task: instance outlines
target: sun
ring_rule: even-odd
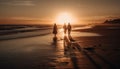
[[[68,13],[67,12],[61,13],[57,16],[56,21],[57,25],[58,24],[71,23],[73,20],[72,16]]]

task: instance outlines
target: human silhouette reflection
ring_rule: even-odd
[[[64,48],[64,52],[66,49],[66,38],[67,38],[65,34],[64,36],[63,42]]]
[[[68,36],[64,35],[64,41],[63,39],[64,49],[64,53],[66,56],[70,56],[70,49],[71,43],[67,37]]]
[[[64,49],[64,55],[67,55],[67,45],[66,41],[67,37],[65,34],[64,37],[63,43]]]
[[[72,46],[71,39],[73,40],[71,36],[72,35],[66,36],[65,34],[64,39],[64,55],[68,57],[66,58],[70,58],[72,63],[73,63],[73,69],[80,69],[78,65],[78,58],[76,57],[75,50],[73,48],[75,47]]]
[[[57,46],[57,36],[54,36],[53,39],[53,45]]]
[[[76,41],[72,38],[71,34],[68,34],[68,39],[69,37],[70,41]]]

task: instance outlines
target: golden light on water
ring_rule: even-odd
[[[56,23],[58,24],[62,24],[63,25],[65,23],[74,23],[75,22],[75,18],[73,18],[73,17],[70,13],[64,12],[62,13],[60,13],[56,18]]]

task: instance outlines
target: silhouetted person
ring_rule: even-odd
[[[72,34],[71,33],[72,28],[69,22],[68,25],[68,35]]]
[[[67,31],[67,27],[65,22],[63,27],[64,31],[64,33],[65,35]]]
[[[58,34],[57,29],[58,31],[57,27],[56,22],[53,27],[53,33],[56,37],[57,32]]]

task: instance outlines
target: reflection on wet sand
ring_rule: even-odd
[[[56,36],[54,36],[53,39],[53,43],[52,43],[56,51],[55,56],[56,56],[55,59],[56,59],[53,63],[56,67],[54,68],[59,69],[68,68],[72,68],[72,62],[71,64],[70,59],[68,55],[70,55],[68,53],[70,52],[66,51],[67,49],[66,50],[67,45],[66,42],[65,42],[67,37],[65,36],[64,35],[63,39],[60,39]]]
[[[67,54],[70,59],[70,61],[72,64],[73,69],[79,69],[78,65],[78,61],[77,60],[76,55],[73,49],[72,42],[73,40],[70,34],[69,34],[66,36],[65,34],[64,39],[64,45],[65,51],[64,52],[66,56]]]
[[[56,47],[57,43],[57,36],[54,36],[53,39],[53,45],[55,45]]]
[[[73,51],[71,44],[71,42],[69,38],[69,37],[73,38],[69,35],[64,35],[63,40],[58,40],[57,36],[54,36],[53,39],[53,44],[55,47],[57,52],[56,55],[56,60],[55,65],[57,69],[66,68],[71,68],[78,69],[77,62],[77,58],[76,60],[75,53]]]

